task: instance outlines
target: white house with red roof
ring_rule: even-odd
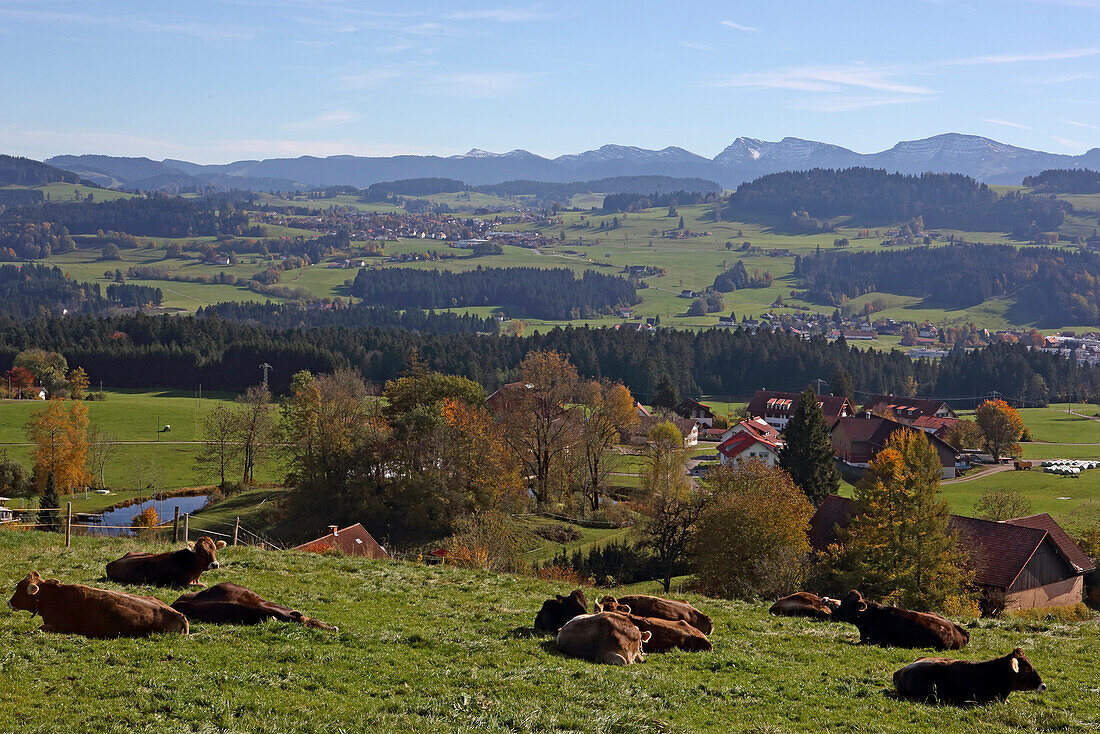
[[[730,429],[727,436],[718,447],[719,462],[723,465],[733,465],[740,461],[756,459],[771,467],[777,466],[778,454],[784,443],[776,430],[762,419],[755,418],[750,420],[743,421]]]

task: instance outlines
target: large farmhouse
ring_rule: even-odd
[[[877,395],[870,398],[863,406],[864,411],[887,415],[893,419],[906,425],[911,425],[920,418],[941,418],[958,419],[957,415],[943,400],[913,398],[890,395]]]
[[[855,416],[837,418],[831,429],[834,451],[843,473],[850,477],[859,477],[874,457],[885,447],[890,435],[899,430],[916,430],[896,421],[865,412]],[[939,457],[943,470],[942,478],[951,479],[957,476],[956,464],[959,451],[932,433],[927,433],[927,437]]]
[[[763,390],[757,390],[746,408],[750,416],[761,418],[779,431],[783,431],[796,410],[801,398],[799,393]],[[853,415],[854,409],[850,402],[843,396],[823,396],[817,396],[827,422],[840,417]]]

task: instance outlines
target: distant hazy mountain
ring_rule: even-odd
[[[500,154],[474,148],[466,154],[446,157],[405,155],[386,157],[329,156],[240,161],[219,165],[202,165],[176,160],[155,161],[145,158],[115,158],[107,156],[58,156],[46,162],[108,186],[165,189],[211,185],[221,188],[293,189],[305,186],[350,185],[361,187],[384,181],[433,177],[458,179],[475,186],[520,179],[559,183],[622,176],[657,175],[712,179],[729,188],[764,174],[792,170],[865,166],[912,174],[929,171],[963,173],[986,183],[1019,184],[1025,176],[1053,168],[1100,168],[1100,147],[1079,156],[1060,155],[1010,146],[984,137],[950,133],[921,140],[900,142],[888,150],[863,155],[839,146],[789,137],[773,142],[741,137],[711,160],[675,146],[657,150],[615,145],[550,159],[519,149]]]

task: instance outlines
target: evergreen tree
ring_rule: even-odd
[[[682,214],[679,218],[678,229],[684,229],[685,224]]]
[[[679,393],[669,374],[665,372],[658,381],[656,388],[656,395],[653,401],[653,405],[658,408],[671,411],[681,400]]]
[[[838,368],[834,373],[830,382],[831,392],[832,396],[839,396],[846,397],[849,401],[854,403],[855,399],[855,391],[853,382],[850,374],[842,368]]]
[[[816,394],[809,386],[802,394],[799,403],[786,428],[785,434],[786,444],[779,452],[779,467],[785,470],[815,505],[819,505],[826,496],[836,492],[840,484],[840,474],[835,464],[833,447],[830,432]]]
[[[913,610],[943,609],[947,601],[962,596],[971,579],[965,555],[958,547],[956,534],[948,528],[950,516],[947,502],[938,496],[942,468],[935,450],[923,433],[903,428],[890,436],[885,447],[872,461],[856,489],[856,515],[848,527],[838,530],[838,542],[826,551],[822,568],[827,585],[839,593],[856,587],[871,598],[899,604]]]
[[[51,470],[47,475],[45,487],[40,499],[40,507],[52,508],[40,513],[39,521],[49,530],[58,532],[61,528],[60,505],[60,497],[57,491],[54,474]]]

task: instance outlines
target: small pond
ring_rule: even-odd
[[[174,507],[179,507],[180,515],[192,513],[208,504],[211,499],[207,496],[193,496],[177,497],[160,500],[149,500],[106,512],[98,516],[97,520],[87,524],[95,524],[107,526],[130,526],[132,520],[149,507],[154,507],[162,523],[173,519],[175,511]],[[129,530],[109,528],[87,528],[86,532],[90,534],[115,536],[132,534]]]

